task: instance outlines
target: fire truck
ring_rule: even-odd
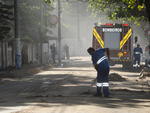
[[[92,31],[93,36],[93,40],[92,44],[93,48],[97,49],[98,48],[109,48],[110,52],[110,64],[114,65],[115,64],[122,64],[124,68],[126,68],[132,65],[133,59],[133,39],[132,35],[133,33],[132,28],[128,25],[130,24],[119,24],[107,23],[105,24],[95,24],[95,27],[93,29],[93,33]]]

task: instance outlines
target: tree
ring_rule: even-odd
[[[88,2],[89,4],[89,6],[95,14],[99,14],[103,12],[105,12],[108,16],[109,18],[113,20],[118,19],[126,20],[130,21],[134,21],[135,24],[138,24],[139,21],[144,20],[148,20],[150,23],[150,0],[76,0],[79,1]],[[52,5],[52,3],[56,0],[43,0],[47,3],[51,5]],[[67,0],[65,1],[70,1],[68,0]]]
[[[49,19],[51,15],[50,13],[52,9],[51,8],[51,7],[44,3],[43,0],[23,0],[19,2],[20,7],[19,8],[18,14],[20,18],[21,19],[17,21],[22,24],[19,26],[20,38],[25,40],[27,40],[25,39],[30,40],[34,42],[39,42],[40,40],[44,41],[47,40],[46,31],[47,33],[47,26],[51,26],[49,24],[49,22],[50,24]]]
[[[54,0],[43,0],[44,2],[50,5],[52,5],[52,4]]]
[[[89,6],[92,10],[95,13],[99,14],[103,12],[105,12],[108,16],[109,18],[113,20],[118,19],[126,20],[130,21],[134,21],[135,25],[136,24],[140,21],[144,19],[148,20],[150,23],[150,0],[88,0],[89,4]]]
[[[0,40],[5,39],[3,38],[7,38],[7,36],[8,36],[11,29],[13,20],[14,20],[13,15],[13,6],[5,4],[1,2],[0,3],[0,19],[1,23],[0,24]]]

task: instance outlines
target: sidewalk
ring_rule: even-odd
[[[29,64],[23,65],[21,69],[17,69],[11,68],[4,71],[0,71],[0,80],[4,78],[20,78],[28,76],[31,76],[35,74],[45,70],[49,68],[57,67],[62,67],[70,62],[70,60],[62,60],[61,64],[60,66],[57,64],[41,64],[43,65],[39,64]]]
[[[20,78],[33,75],[42,71],[47,68],[53,67],[53,66],[49,64],[50,65],[32,65],[28,64],[30,65],[25,65],[20,69],[13,69],[4,71],[0,71],[0,80],[4,78]]]

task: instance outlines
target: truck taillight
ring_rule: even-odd
[[[105,24],[100,24],[103,26],[115,26],[111,23],[107,23]]]
[[[122,24],[122,26],[129,26],[129,24]]]
[[[104,24],[107,26],[113,26],[113,24],[109,23]]]

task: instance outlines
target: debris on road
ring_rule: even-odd
[[[120,81],[118,82],[126,81],[126,78],[125,78],[120,75],[116,73],[111,73],[109,76],[109,80],[112,81]]]

